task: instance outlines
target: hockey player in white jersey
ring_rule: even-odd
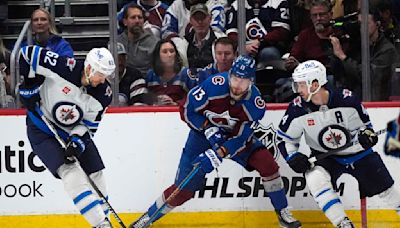
[[[105,181],[102,172],[104,165],[95,144],[91,138],[96,131],[104,113],[112,98],[112,91],[107,78],[114,74],[115,66],[114,60],[110,52],[104,48],[94,48],[87,55],[84,63],[71,58],[62,57],[55,53],[37,46],[30,46],[21,48],[20,67],[20,73],[24,80],[20,87],[20,96],[27,110],[27,132],[34,154],[38,156],[52,174],[63,182],[65,190],[72,199],[74,204],[91,226],[101,228],[111,227],[108,217],[109,212],[105,204],[91,187],[82,169],[88,174],[107,200]],[[42,120],[40,114],[44,115],[55,127],[59,136],[65,141],[68,148],[64,149],[47,126]],[[74,162],[75,157],[79,162]]]
[[[372,147],[377,143],[378,137],[374,132],[367,112],[359,100],[353,96],[351,91],[345,89],[338,91],[327,88],[326,69],[319,61],[309,60],[296,67],[292,75],[293,81],[293,90],[300,95],[290,103],[280,123],[278,131],[278,148],[289,165],[295,172],[304,174],[309,189],[314,199],[334,226],[350,228],[354,226],[346,214],[338,195],[332,186],[343,173],[348,173],[357,179],[361,197],[371,197],[376,195],[389,205],[400,211],[400,195],[398,189],[394,188],[394,181],[384,164],[379,154],[373,151]],[[332,155],[311,164],[307,155],[299,151],[299,143],[302,135],[311,150],[311,156],[317,156],[333,150],[338,151]],[[360,142],[353,145],[354,140]]]

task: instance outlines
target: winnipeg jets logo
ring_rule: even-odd
[[[76,124],[80,122],[83,117],[83,112],[81,108],[75,104],[74,104],[70,102],[61,102],[56,104],[53,108],[52,112],[53,118],[59,125],[66,127],[74,126]]]
[[[322,147],[327,150],[330,150],[339,148],[343,147],[350,142],[351,138],[349,132],[343,127],[339,125],[329,125],[331,126],[327,126],[320,131],[319,136],[319,142]]]
[[[207,110],[206,112],[205,110],[205,115],[210,122],[214,125],[226,129],[232,130],[235,126],[239,120],[239,119],[231,117],[228,110],[220,114]]]

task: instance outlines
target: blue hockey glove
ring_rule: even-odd
[[[201,168],[205,173],[209,173],[213,171],[214,169],[218,168],[221,163],[222,163],[222,159],[214,150],[210,149],[207,150],[199,155],[192,163],[193,164],[201,163],[199,164]]]
[[[373,129],[369,128],[365,128],[367,129],[360,130],[358,134],[358,140],[360,144],[365,150],[370,148],[374,146],[378,141],[378,137],[375,133]]]
[[[400,136],[399,132],[400,118],[399,119],[388,122],[387,127],[387,132],[385,141],[384,146],[384,150],[385,154],[396,157],[400,157]]]
[[[41,98],[40,97],[40,91],[39,86],[37,86],[30,88],[25,87],[22,83],[19,88],[19,91],[20,99],[23,104],[25,108],[32,112],[34,111],[36,106],[39,104]]]
[[[69,142],[67,145],[66,152],[65,150],[66,159],[66,163],[73,162],[74,162],[73,156],[74,157],[78,157],[85,151],[86,147],[86,146],[82,138],[77,135],[73,135],[69,138]]]
[[[290,156],[286,158],[288,165],[297,173],[304,173],[308,170],[310,169],[312,164],[309,161],[307,156],[299,152],[296,152]]]
[[[207,139],[209,142],[213,150],[217,150],[225,141],[224,136],[222,131],[219,127],[213,126],[206,129],[205,128],[204,134]]]

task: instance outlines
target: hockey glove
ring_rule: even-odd
[[[225,141],[222,130],[219,127],[213,126],[206,129],[205,128],[204,134],[207,139],[209,142],[213,150],[217,150]]]
[[[365,128],[367,129],[360,130],[358,134],[358,140],[360,144],[365,150],[370,148],[374,146],[378,141],[378,137],[375,133],[373,129],[369,128]]]
[[[74,157],[78,157],[85,151],[86,147],[86,146],[82,138],[77,135],[72,135],[69,140],[65,153],[66,159],[66,163],[69,163],[74,162]]]
[[[400,117],[399,119],[388,122],[387,127],[387,133],[384,145],[384,150],[385,154],[396,157],[400,157],[400,143],[399,139],[400,139],[399,129],[400,121]]]
[[[20,99],[23,104],[25,108],[32,112],[36,109],[35,108],[39,103],[41,98],[39,93],[40,91],[39,86],[34,87],[30,88],[25,87],[22,83],[19,88],[19,91]]]
[[[312,164],[309,161],[307,156],[299,152],[296,152],[290,156],[286,158],[288,165],[297,173],[304,173],[308,170],[310,169]]]
[[[222,162],[222,158],[213,150],[211,149],[209,149],[199,155],[192,163],[194,165],[198,163],[201,163],[199,164],[201,168],[206,174],[211,172],[215,169],[219,167],[219,166]]]

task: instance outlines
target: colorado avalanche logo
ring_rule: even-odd
[[[330,150],[339,148],[343,147],[349,143],[351,139],[349,132],[343,127],[339,125],[329,125],[322,129],[319,134],[318,139],[321,146],[326,150]]]
[[[264,109],[265,107],[265,101],[259,96],[258,95],[255,99],[255,106],[260,109]]]
[[[64,127],[70,127],[75,125],[81,121],[83,117],[83,112],[81,108],[75,104],[70,102],[61,102],[56,104],[53,108],[52,112],[53,118],[58,124]]]
[[[263,144],[273,155],[273,156],[276,161],[279,157],[279,153],[276,146],[276,129],[274,129],[274,127],[272,123],[265,127],[261,124],[257,123],[252,125],[253,131],[254,129],[254,134]]]
[[[262,39],[267,33],[266,29],[264,27],[261,22],[258,18],[252,18],[246,25],[246,35],[248,40]]]
[[[231,117],[228,111],[226,111],[220,114],[207,110],[206,112],[205,110],[205,115],[210,122],[214,125],[226,129],[232,130],[235,126],[239,119]]]

